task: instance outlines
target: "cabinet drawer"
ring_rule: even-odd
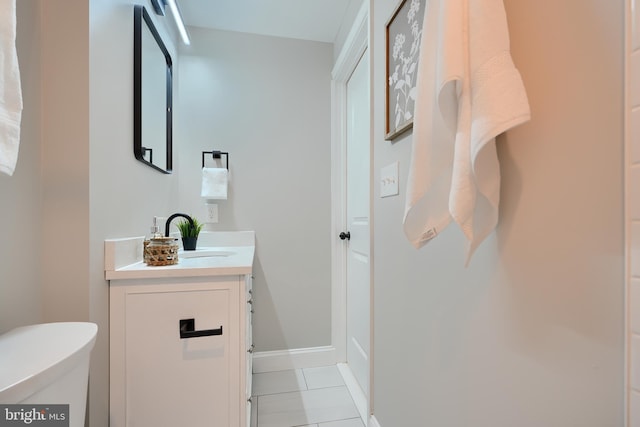
[[[187,425],[191,427],[206,426],[227,427],[231,425],[230,407],[236,378],[232,378],[233,366],[237,366],[238,354],[237,345],[232,345],[230,302],[230,291],[225,289],[166,292],[129,293],[126,302],[125,350],[126,354],[126,417],[128,426],[168,426]],[[194,319],[196,330],[222,330],[222,334],[189,338],[180,338],[180,319]]]

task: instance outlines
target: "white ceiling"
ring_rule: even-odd
[[[187,26],[194,26],[275,36],[327,42],[332,43],[335,39],[350,3],[358,0],[179,0],[178,3]]]

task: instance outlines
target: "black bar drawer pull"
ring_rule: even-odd
[[[196,331],[195,328],[195,319],[191,318],[192,319],[183,319],[179,320],[179,324],[180,338],[182,339],[207,336],[222,335],[223,331],[222,326],[217,329],[212,329]]]

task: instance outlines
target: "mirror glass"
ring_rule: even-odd
[[[172,60],[162,40],[144,6],[135,6],[134,11],[134,156],[140,161],[164,173],[171,173],[172,169]]]

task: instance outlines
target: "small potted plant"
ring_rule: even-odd
[[[196,248],[198,235],[202,229],[204,224],[199,222],[195,217],[192,217],[193,225],[187,220],[183,220],[178,223],[177,227],[181,233],[183,245],[184,250],[195,250]]]

